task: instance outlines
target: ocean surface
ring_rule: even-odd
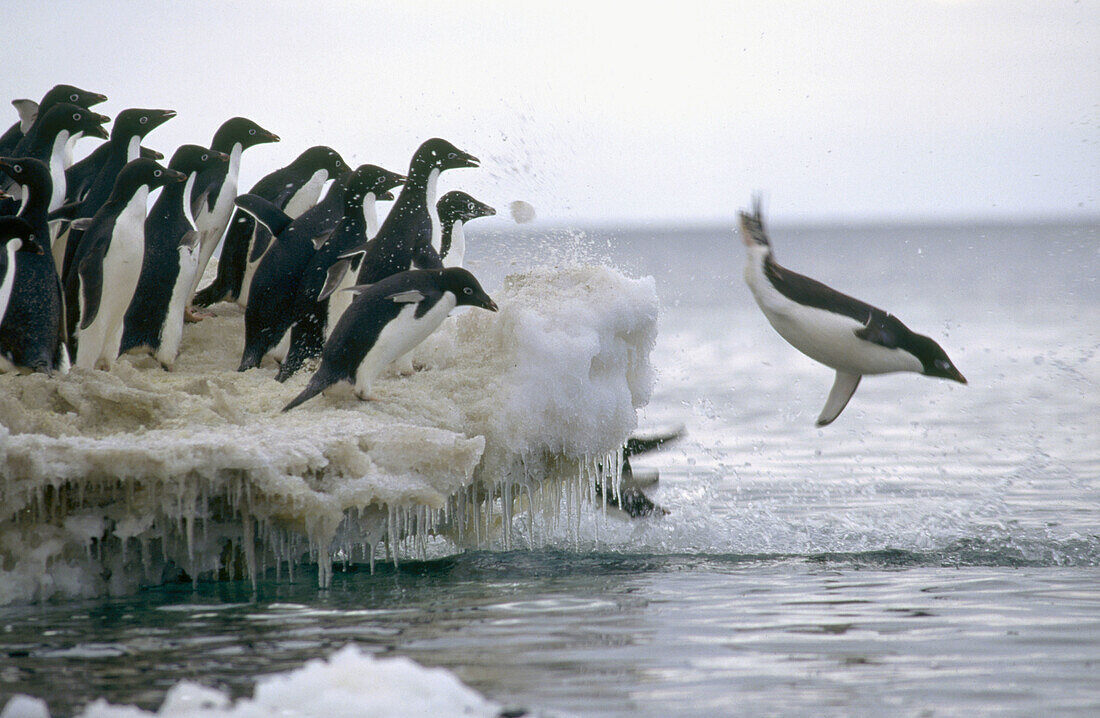
[[[425,666],[444,668],[498,705],[537,716],[867,715],[872,716],[1099,715],[1100,703],[1100,225],[997,225],[770,227],[778,262],[898,315],[912,329],[936,338],[970,382],[967,386],[910,374],[867,377],[838,421],[820,430],[813,425],[832,383],[832,372],[802,356],[772,331],[743,283],[744,249],[730,227],[600,229],[587,231],[469,232],[468,264],[491,292],[509,272],[536,264],[609,263],[631,276],[654,276],[661,305],[653,398],[639,416],[641,427],[685,427],[682,439],[633,461],[636,473],[659,471],[660,482],[646,491],[668,513],[635,520],[599,506],[564,506],[560,519],[541,518],[539,531],[517,531],[510,545],[402,562],[338,567],[329,590],[317,589],[316,573],[261,577],[255,591],[247,580],[161,586],[127,596],[0,607],[0,707],[16,692],[45,699],[53,716],[73,716],[95,698],[155,710],[180,680],[194,681],[237,697],[250,696],[257,681],[354,644],[377,656],[406,656]]]

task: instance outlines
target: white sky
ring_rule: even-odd
[[[7,56],[0,97],[38,99],[53,83],[66,82],[110,96],[97,110],[111,116],[130,106],[175,109],[180,115],[152,133],[145,143],[169,155],[182,142],[208,143],[218,123],[233,115],[249,116],[284,139],[246,152],[242,168],[242,191],[313,144],[329,144],[353,163],[372,162],[403,172],[418,142],[437,134],[482,158],[483,168],[445,173],[440,190],[462,188],[502,210],[512,199],[527,199],[548,222],[727,221],[760,189],[775,219],[1097,217],[1100,208],[1100,0],[753,2],[371,2],[3,2]],[[16,120],[15,109],[0,105],[4,129]]]

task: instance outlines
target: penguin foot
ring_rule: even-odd
[[[199,311],[193,308],[187,308],[185,311],[185,323],[197,323],[207,318],[215,316],[212,312],[204,311]]]

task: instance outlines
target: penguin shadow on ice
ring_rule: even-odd
[[[932,338],[913,332],[893,315],[833,289],[820,282],[788,270],[777,263],[762,219],[761,198],[756,196],[752,211],[740,212],[740,230],[747,254],[745,279],[757,303],[773,328],[789,343],[808,357],[835,370],[835,381],[816,423],[820,427],[830,424],[839,416],[855,392],[863,376],[899,372],[912,372],[967,384],[966,380],[939,345]]]

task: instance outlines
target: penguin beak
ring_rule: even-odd
[[[273,133],[264,131],[264,135],[268,142],[280,142],[280,137]]]
[[[466,153],[462,153],[459,158],[466,163],[458,166],[461,167],[473,167],[475,168],[480,166],[480,160],[476,157],[470,154]]]
[[[84,131],[86,137],[94,137],[102,139],[109,139],[109,133],[100,123]],[[107,122],[107,118],[103,118],[103,122]]]
[[[389,201],[394,199],[394,194],[388,190],[381,193],[377,196],[377,201]]]
[[[89,97],[88,106],[90,107],[100,103],[104,102],[108,99],[107,96],[99,93],[90,93]]]
[[[497,304],[490,298],[487,296],[481,306],[486,309],[493,312],[497,312],[498,308]]]
[[[952,380],[956,381],[965,385],[968,384],[966,379],[958,370],[958,369],[952,366],[947,377]]]
[[[164,177],[166,182],[179,182],[187,180],[187,174],[171,169],[164,169]]]

